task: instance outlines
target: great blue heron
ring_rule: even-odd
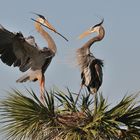
[[[44,16],[37,14],[38,16],[37,20],[31,19],[35,21],[35,27],[36,29],[47,42],[49,47],[45,47],[41,49],[37,45],[33,36],[30,36],[26,38],[20,32],[16,33],[11,32],[6,29],[1,25],[0,26],[0,59],[1,59],[3,63],[7,64],[9,66],[19,67],[19,71],[23,72],[27,71],[23,76],[19,78],[16,82],[21,82],[19,83],[25,82],[28,80],[34,82],[38,80],[40,84],[41,101],[42,100],[44,99],[45,78],[44,74],[49,65],[57,50],[55,43],[51,36],[41,27],[45,26],[56,33],[60,35],[64,38],[61,34],[57,32],[53,26],[46,20]]]
[[[105,31],[102,25],[104,20],[103,20],[98,24],[96,24],[96,25],[92,27],[88,30],[81,34],[79,37],[81,39],[90,34],[96,32],[98,35],[94,37],[87,42],[80,48],[77,51],[77,57],[78,65],[80,66],[81,72],[81,80],[82,78],[81,87],[79,92],[79,94],[83,86],[86,86],[89,92],[93,94],[93,93],[97,93],[97,92],[100,87],[102,83],[103,75],[102,69],[103,65],[103,61],[94,57],[94,55],[90,52],[90,48],[92,44],[98,41],[101,41],[103,38],[105,34]]]

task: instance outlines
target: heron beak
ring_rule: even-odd
[[[89,35],[90,33],[91,35],[91,31],[89,30],[88,30],[84,32],[77,38],[80,39],[81,39]]]
[[[41,24],[43,24],[46,26],[51,30],[53,31],[56,32],[55,28],[47,21],[46,18],[42,15],[37,13],[38,13],[32,12],[33,14],[37,15],[42,21],[44,21],[43,23],[41,22]],[[35,21],[37,20],[31,19]],[[39,23],[40,23],[40,22]]]
[[[44,26],[45,26],[59,35],[67,41],[68,41],[68,39],[58,32],[56,30],[48,21],[48,20],[45,19],[44,22]]]
[[[63,35],[56,31],[56,29],[48,22],[48,20],[45,19],[42,15],[40,16],[40,15],[39,16],[43,20],[43,23],[42,22],[40,22],[37,20],[31,18],[31,20],[35,21],[36,22],[49,29],[49,30],[51,30],[62,37],[62,38],[64,38],[65,40],[68,41],[68,39],[65,37]],[[42,17],[41,16],[42,16]],[[42,18],[43,17],[43,18]]]
[[[99,27],[103,24],[104,20],[103,18],[101,21],[101,22],[92,27],[88,30],[81,34],[78,38],[79,39],[81,39],[87,36],[92,33],[96,33],[94,32],[98,33],[99,31]]]
[[[55,28],[50,24],[48,20],[45,19],[44,22],[45,27],[46,26],[51,30],[55,32],[57,32]]]

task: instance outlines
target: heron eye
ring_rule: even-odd
[[[45,20],[41,18],[40,18],[39,22],[43,24],[44,24]]]
[[[43,19],[42,21],[43,25],[45,22]]]

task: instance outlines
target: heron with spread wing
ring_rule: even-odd
[[[19,78],[16,82],[21,82],[19,83],[25,82],[28,80],[34,82],[38,80],[40,84],[41,101],[42,99],[42,102],[44,98],[45,82],[45,78],[44,74],[50,63],[51,63],[52,59],[55,55],[57,50],[56,45],[54,41],[50,35],[44,30],[42,26],[44,26],[56,33],[60,35],[65,39],[67,40],[66,38],[56,31],[54,27],[46,20],[44,16],[37,14],[35,14],[39,17],[35,20],[31,19],[35,21],[35,27],[42,37],[47,41],[48,47],[40,48],[38,47],[33,36],[25,37],[20,32],[16,33],[11,32],[6,29],[1,25],[0,26],[0,57],[1,61],[9,66],[19,67],[20,72],[26,72],[23,76]]]
[[[77,51],[77,57],[78,65],[80,66],[81,72],[81,78],[82,80],[81,87],[79,92],[79,94],[83,86],[86,86],[89,92],[93,94],[97,92],[100,87],[102,83],[103,75],[102,69],[103,65],[103,61],[99,59],[95,58],[95,56],[90,52],[90,48],[94,42],[101,41],[104,37],[105,33],[104,29],[102,25],[104,20],[103,20],[98,24],[96,24],[96,25],[92,27],[88,30],[81,34],[79,37],[81,39],[90,34],[96,32],[98,35],[92,38],[87,42],[80,48]]]

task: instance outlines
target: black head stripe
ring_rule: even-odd
[[[104,19],[102,19],[102,21],[94,26],[92,28],[102,25],[104,21]]]
[[[43,15],[35,13],[36,12],[31,12],[34,14],[38,16],[43,19],[45,19],[45,17]]]
[[[38,14],[39,17],[43,19],[44,19],[46,18],[42,15]]]

